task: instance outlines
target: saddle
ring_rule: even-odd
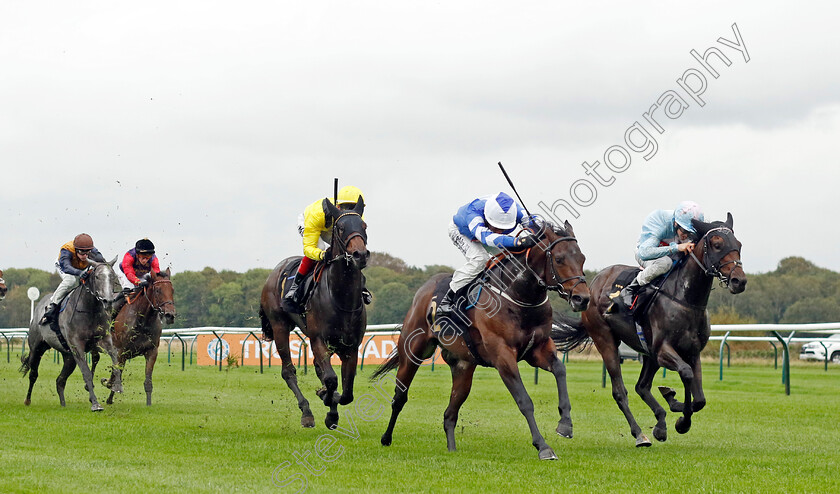
[[[448,290],[452,276],[448,275],[438,280],[426,311],[426,318],[436,338],[449,340],[459,336],[463,339],[477,364],[488,368],[493,366],[481,358],[477,351],[476,344],[470,332],[472,323],[467,314],[468,310],[475,306],[483,286],[483,277],[479,276],[464,287],[456,292],[453,298],[453,309],[450,315],[439,321],[435,318],[438,302],[444,297]]]
[[[303,296],[301,300],[301,307],[305,307],[311,297],[313,292],[319,281],[325,265],[324,261],[319,261],[311,272],[307,274],[300,285],[300,289],[303,290]],[[298,271],[302,258],[291,261],[282,271],[278,281],[278,290],[282,298],[286,295],[294,279],[298,274]]]

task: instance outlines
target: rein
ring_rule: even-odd
[[[525,253],[525,268],[534,275],[540,288],[556,292],[571,305],[571,294],[578,285],[586,282],[585,276],[575,276],[563,279],[559,279],[555,266],[552,261],[551,250],[559,243],[565,241],[577,241],[576,237],[568,236],[555,239],[544,250],[546,259],[545,274],[550,273],[552,284],[539,277],[529,265],[528,259],[532,248],[522,251],[503,251],[492,258],[487,264],[487,271],[498,265],[504,270],[502,262],[510,254],[517,255]],[[538,307],[548,302],[548,293],[543,301],[536,304],[529,304],[518,301],[506,293],[507,287],[503,290],[487,284],[490,289],[509,301],[520,307]],[[570,289],[566,290],[564,284],[573,280],[577,280]],[[536,234],[543,237],[545,226]],[[486,282],[486,278],[481,283]]]
[[[150,298],[148,294],[150,286],[145,286],[141,293],[142,293],[144,297],[149,303],[151,310],[155,312],[159,315],[163,315],[164,313],[163,307],[170,305],[174,306],[174,301],[165,301],[158,305],[155,305],[153,301]],[[167,279],[163,279],[161,280],[157,280],[152,283],[152,287],[159,284],[167,284],[172,285],[171,280]],[[134,303],[131,299],[127,298],[128,305]],[[136,301],[139,296],[139,292],[134,300]]]

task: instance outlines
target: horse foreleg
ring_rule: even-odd
[[[526,419],[532,436],[532,444],[538,451],[540,460],[553,460],[557,458],[552,448],[548,446],[538,428],[534,416],[534,407],[533,402],[528,394],[522,381],[518,368],[515,356],[510,352],[500,352],[496,367],[502,379],[515,401],[520,411]]]
[[[85,389],[89,390],[89,398],[91,405],[91,411],[102,411],[103,408],[97,399],[94,392],[93,377],[90,369],[85,359],[85,353],[78,349],[84,347],[76,342],[68,342],[74,359],[82,374],[85,385]],[[66,362],[64,367],[67,367]]]
[[[556,345],[549,338],[541,348],[535,350],[527,359],[530,365],[551,372],[555,378],[558,391],[558,407],[560,418],[556,431],[558,435],[567,438],[573,438],[573,427],[570,412],[571,408],[566,379],[566,368],[561,359],[558,358],[556,352]]]
[[[637,393],[653,412],[657,421],[653,431],[654,438],[661,442],[667,440],[667,425],[666,420],[667,412],[659,403],[655,398],[651,392],[652,383],[657,371],[659,368],[656,359],[646,356],[641,356],[642,366],[639,378],[635,387]]]
[[[76,365],[76,360],[74,356],[65,353],[61,353],[63,361],[63,366],[56,380],[56,389],[60,400],[60,404],[62,407],[66,406],[64,392],[67,379],[75,369]]]
[[[145,354],[146,363],[145,368],[145,373],[144,388],[147,400],[146,405],[151,407],[152,401],[152,392],[153,390],[152,375],[158,353],[158,348],[155,346]]]
[[[354,348],[350,353],[342,358],[342,365],[341,369],[342,377],[342,392],[338,399],[338,403],[341,405],[349,405],[354,399],[354,382],[356,374],[356,367],[358,360],[358,353]]]
[[[683,416],[678,419],[675,424],[675,430],[681,434],[687,433],[691,426],[691,417],[692,413],[691,395],[694,377],[694,371],[677,353],[666,341],[659,350],[657,358],[660,365],[675,371],[679,374],[684,386],[685,394],[685,398],[682,404],[682,408]],[[675,407],[674,405],[679,403],[674,400],[669,400],[669,405],[673,412]]]
[[[111,358],[112,362],[110,380],[109,380],[111,392],[122,393],[123,391],[121,376],[122,370],[126,359],[120,357],[119,352],[114,343],[111,335],[107,335],[100,342],[101,347],[106,351]]]
[[[475,364],[461,360],[451,367],[452,379],[452,387],[449,404],[444,413],[444,419],[443,423],[447,441],[447,447],[449,451],[456,451],[456,446],[454,433],[458,418],[460,408],[470,394],[475,367],[476,368]]]
[[[116,377],[115,374],[114,369],[112,369],[109,379],[102,378],[101,381],[104,386],[110,390],[109,396],[106,401],[106,404],[113,404],[113,400],[116,392],[112,389],[114,381]],[[118,359],[118,365],[120,369],[124,369],[126,361],[126,356],[120,352]]]

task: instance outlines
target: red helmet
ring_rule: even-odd
[[[76,236],[73,241],[73,245],[75,249],[80,250],[90,250],[94,248],[94,244],[91,236],[85,233],[83,233]]]

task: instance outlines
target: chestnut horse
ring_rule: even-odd
[[[592,339],[602,358],[611,379],[613,397],[628,422],[637,446],[650,446],[651,442],[638,425],[629,408],[627,392],[622,379],[618,346],[622,341],[642,355],[642,368],[635,390],[652,410],[657,421],[652,433],[659,442],[667,440],[666,412],[651,393],[652,382],[658,369],[664,367],[678,373],[684,385],[685,395],[683,403],[675,399],[675,390],[663,386],[659,388],[673,412],[682,412],[683,416],[676,421],[675,428],[678,433],[686,433],[690,429],[692,413],[702,409],[706,403],[702,387],[700,353],[710,337],[710,325],[706,307],[713,280],[716,276],[734,295],[743,292],[747,282],[740,258],[741,243],[734,236],[732,215],[728,213],[726,222],[706,223],[692,220],[699,239],[689,257],[683,257],[647,305],[647,310],[636,320],[642,329],[643,338],[639,337],[634,323],[623,314],[606,313],[611,301],[609,294],[618,275],[631,267],[616,264],[600,272],[593,281],[591,287],[593,302],[578,321],[558,314],[560,325],[552,334],[560,349],[567,351]]]
[[[466,334],[454,328],[452,319],[431,322],[436,305],[433,296],[448,284],[449,275],[441,274],[434,276],[419,289],[405,318],[396,350],[370,379],[375,379],[398,367],[390,421],[380,441],[384,446],[390,445],[397,418],[407,400],[408,389],[422,361],[432,356],[436,347],[441,346],[441,355],[450,367],[452,378],[450,401],[444,413],[444,427],[449,451],[456,451],[455,428],[460,408],[470,393],[474,371],[477,365],[494,366],[525,418],[540,459],[556,459],[556,455],[540,433],[534,417],[534,405],[523,384],[517,362],[523,360],[554,375],[558,387],[560,420],[555,432],[565,437],[572,438],[572,425],[564,364],[557,356],[555,344],[551,339],[552,309],[548,299],[548,290],[556,290],[577,311],[585,310],[589,301],[589,293],[583,273],[584,256],[580,251],[570,223],[566,222],[563,229],[545,223],[535,233],[540,242],[535,247],[519,252],[503,252],[490,261],[491,267],[485,273],[482,289],[478,294],[459,298],[455,310],[464,325],[469,325]]]
[[[362,218],[364,203],[361,197],[351,210],[340,210],[327,200],[323,203],[327,210],[327,218],[333,222],[331,245],[317,284],[311,297],[308,301],[303,315],[287,312],[282,305],[283,294],[288,288],[285,278],[292,269],[296,272],[299,256],[287,258],[278,264],[269,276],[262,291],[259,313],[265,341],[274,341],[282,362],[282,377],[295,396],[302,414],[301,423],[302,427],[314,427],[314,418],[308,402],[299,389],[289,346],[290,331],[297,325],[309,339],[309,344],[313,353],[316,373],[324,386],[316,393],[329,409],[325,421],[327,428],[332,429],[338,422],[337,405],[347,405],[353,401],[353,390],[359,347],[366,328],[366,309],[362,299],[363,278],[362,271],[370,255],[366,245],[367,240],[366,225]],[[337,354],[341,360],[342,394],[337,393],[338,378],[330,362],[332,354]]]
[[[141,355],[145,357],[145,374],[144,387],[146,394],[146,405],[150,407],[152,396],[152,375],[158,353],[163,321],[168,325],[172,324],[176,316],[173,288],[170,269],[159,273],[152,272],[146,275],[149,284],[127,296],[125,305],[122,306],[114,320],[114,341],[118,350],[118,366],[123,369],[127,360]],[[113,372],[109,380],[102,378],[102,383],[110,389],[116,376]],[[113,389],[105,403],[112,404],[114,396]],[[94,354],[93,368],[95,367],[100,355]]]

